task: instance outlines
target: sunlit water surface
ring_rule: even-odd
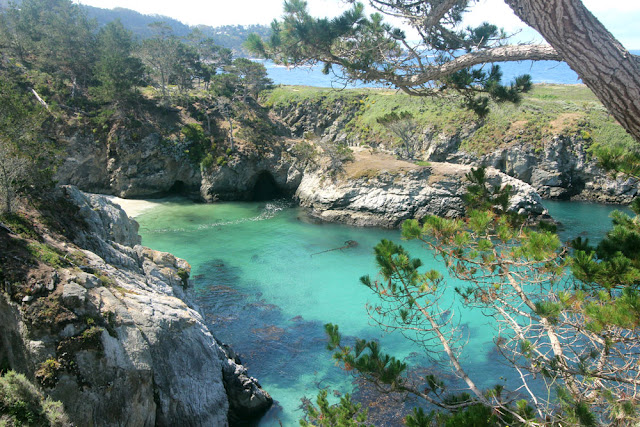
[[[196,204],[180,200],[169,200],[138,216],[143,244],[157,250],[168,251],[191,262],[196,299],[218,339],[232,345],[250,371],[277,402],[259,424],[294,426],[302,415],[300,407],[302,397],[314,398],[320,388],[327,388],[334,397],[354,389],[353,377],[335,366],[327,350],[323,324],[330,322],[338,324],[344,335],[379,339],[387,351],[415,366],[428,366],[419,347],[396,333],[385,333],[372,325],[364,306],[375,299],[371,292],[358,281],[363,274],[376,275],[372,248],[383,238],[399,241],[399,231],[352,227],[336,224],[315,224],[307,220],[304,211],[285,202]],[[501,364],[493,343],[493,330],[481,314],[455,305],[450,307],[461,319],[461,329],[468,341],[463,362],[481,387],[491,387],[503,377],[509,380],[508,371]],[[588,233],[602,236],[610,226],[608,215],[616,207],[572,202],[546,202],[547,206],[553,216],[564,224],[560,237],[567,239]],[[387,404],[384,399],[375,401],[372,410],[385,425],[401,425],[400,415],[381,411],[386,406],[403,407],[397,403]],[[405,246],[429,267],[445,270],[427,251],[415,242],[404,242]],[[344,245],[347,240],[357,241],[359,246],[346,249],[327,251]],[[367,390],[356,391],[355,397],[371,404]],[[449,278],[447,282],[451,289],[459,283]]]

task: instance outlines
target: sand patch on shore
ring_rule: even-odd
[[[125,199],[109,195],[104,195],[104,197],[108,199],[115,204],[118,204],[126,213],[130,217],[134,218],[147,211],[161,205],[161,203],[155,201],[136,199]]]

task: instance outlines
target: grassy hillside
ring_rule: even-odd
[[[582,85],[536,85],[531,92],[527,93],[520,104],[493,104],[489,115],[483,121],[462,106],[459,97],[448,95],[437,98],[425,98],[411,97],[401,92],[377,89],[356,89],[339,91],[330,89],[280,86],[265,94],[262,99],[266,105],[278,108],[300,104],[313,100],[328,108],[338,99],[360,106],[346,127],[350,135],[361,143],[376,144],[395,138],[378,120],[391,112],[409,112],[422,130],[435,135],[442,134],[448,136],[459,135],[462,140],[461,147],[471,152],[484,153],[501,146],[522,142],[540,146],[555,135],[576,136],[591,144],[605,144],[613,142],[624,145],[631,145],[635,142],[612,118],[589,89]]]

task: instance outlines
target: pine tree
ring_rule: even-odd
[[[98,51],[98,57],[95,66],[95,77],[100,84],[91,91],[99,98],[106,102],[126,102],[135,92],[135,87],[143,84],[143,73],[144,67],[140,59],[133,55],[136,47],[131,32],[125,29],[119,20],[109,23],[99,31],[97,39]]]
[[[398,330],[427,350],[426,355],[432,363],[446,371],[451,369],[466,385],[468,391],[452,400],[446,382],[434,375],[418,378],[408,375],[408,366],[383,352],[376,342],[357,339],[353,346],[344,345],[336,325],[326,325],[330,349],[335,350],[334,357],[346,368],[390,391],[411,394],[461,420],[489,411],[497,425],[558,423],[591,425],[615,423],[631,424],[639,420],[637,393],[640,382],[640,238],[640,202],[634,202],[634,218],[619,212],[613,214],[614,228],[596,248],[581,240],[574,241],[571,248],[562,244],[550,226],[542,225],[535,229],[525,226],[521,217],[503,210],[510,189],[494,188],[488,185],[480,168],[469,174],[468,210],[465,219],[448,219],[430,216],[421,221],[409,220],[402,225],[403,239],[420,241],[444,261],[450,276],[463,280],[467,285],[455,288],[456,299],[470,309],[481,311],[496,327],[496,347],[519,381],[484,390],[477,386],[473,373],[466,371],[460,359],[464,351],[464,336],[442,297],[450,286],[446,277],[434,270],[424,271],[421,260],[413,257],[400,245],[384,239],[374,249],[380,276],[377,280],[366,276],[360,280],[376,295],[376,302],[368,307],[369,316],[387,331]],[[417,411],[407,419],[409,425],[441,425],[443,415],[433,412],[427,416]],[[541,380],[547,387],[542,393],[532,384]]]

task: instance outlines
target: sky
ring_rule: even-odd
[[[212,26],[231,25],[267,24],[282,15],[282,0],[110,0],[77,0],[77,2],[95,7],[108,8],[121,7],[135,10],[145,14],[156,14],[170,17],[190,25],[202,24]],[[622,44],[629,49],[640,49],[640,31],[638,30],[640,21],[640,0],[583,0],[584,4],[591,10]],[[466,18],[468,25],[478,24],[487,21],[497,25],[510,32],[521,31],[518,36],[520,41],[539,41],[539,36],[519,20],[502,0],[480,0]],[[310,13],[314,16],[333,17],[350,6],[343,0],[308,0]]]

